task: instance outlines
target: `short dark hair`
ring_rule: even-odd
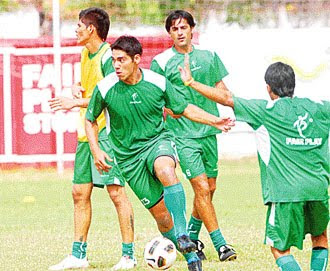
[[[271,64],[267,69],[264,77],[266,82],[270,87],[272,92],[277,95],[281,97],[293,97],[295,85],[295,75],[294,71],[290,65],[285,64],[281,62],[278,62]]]
[[[86,9],[80,11],[79,16],[79,20],[81,20],[87,27],[92,24],[96,29],[98,36],[104,41],[106,40],[110,26],[110,21],[108,13],[104,10],[100,8],[94,7]]]
[[[133,59],[133,57],[137,54],[142,55],[143,50],[142,47],[141,43],[138,40],[138,39],[133,36],[123,35],[125,36],[120,36],[111,46],[111,50],[121,50],[125,52]]]
[[[189,12],[182,10],[174,10],[176,11],[172,11],[168,16],[165,23],[165,27],[168,33],[169,31],[170,33],[170,29],[174,21],[178,19],[186,19],[187,23],[191,26],[189,27],[194,27],[196,24],[193,17]]]

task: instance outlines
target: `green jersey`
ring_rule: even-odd
[[[145,151],[159,140],[171,136],[164,126],[163,115],[163,110],[164,106],[169,107],[175,114],[181,114],[188,105],[184,98],[177,94],[171,84],[165,77],[146,69],[142,69],[142,80],[134,85],[129,85],[119,80],[115,73],[111,73],[98,83],[94,91],[87,110],[86,118],[91,121],[95,121],[105,108],[107,112],[106,115],[107,119],[111,118],[111,122],[106,124],[111,130],[110,136],[117,161],[121,166],[130,165],[133,159],[138,159],[139,155]]]
[[[188,87],[184,86],[179,73],[178,66],[183,66],[184,60],[184,54],[178,53],[174,47],[168,49],[154,58],[151,64],[151,70],[165,76],[173,85],[178,93],[182,94],[189,103],[193,104],[214,115],[219,116],[219,112],[216,103],[206,98],[202,95]],[[217,54],[208,50],[201,49],[199,46],[193,46],[193,51],[189,53],[191,70],[193,78],[197,81],[207,85],[213,87],[227,75],[228,73],[224,65]],[[199,138],[217,134],[220,131],[213,127],[206,125],[194,122],[185,118],[179,118],[175,119],[170,116],[168,116],[166,120],[166,124],[169,129],[174,132],[174,135],[178,137],[191,138]]]
[[[240,98],[234,97],[234,111],[238,121],[246,121],[256,132],[256,137],[264,203],[273,202],[294,202],[303,201],[324,200],[328,199],[329,173],[329,151],[328,147],[329,141],[330,115],[330,103],[325,101],[321,102],[314,102],[306,98],[280,98],[274,101],[258,100],[247,100]]]

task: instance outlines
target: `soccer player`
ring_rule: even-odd
[[[261,173],[262,193],[264,202],[268,207],[266,224],[265,243],[271,246],[271,251],[281,271],[296,271],[302,269],[290,253],[290,249],[293,245],[299,249],[303,249],[303,240],[306,234],[310,233],[312,241],[312,250],[310,271],[326,271],[328,261],[328,250],[327,227],[329,219],[328,189],[329,183],[329,148],[330,108],[329,101],[314,102],[307,98],[293,97],[295,85],[295,75],[291,66],[278,62],[270,65],[265,74],[265,79],[270,100],[247,100],[233,96],[226,87],[221,90],[210,87],[193,80],[189,67],[189,57],[187,54],[184,67],[180,69],[182,80],[207,98],[234,109],[237,120],[246,122],[256,131],[259,163]]]
[[[60,270],[74,268],[88,267],[87,252],[87,237],[91,221],[91,196],[93,185],[101,187],[106,186],[110,197],[115,206],[118,216],[119,223],[122,236],[122,256],[118,264],[113,267],[113,270],[132,269],[136,264],[136,259],[134,256],[134,247],[133,210],[125,192],[124,186],[125,182],[117,165],[108,173],[99,174],[94,165],[88,141],[84,127],[86,110],[96,83],[106,75],[113,71],[110,46],[105,40],[107,36],[110,24],[109,17],[105,11],[99,8],[88,8],[80,12],[78,25],[76,31],[78,44],[84,46],[81,56],[81,86],[74,86],[72,90],[74,98],[60,97],[56,97],[50,100],[50,107],[54,110],[69,110],[75,107],[80,107],[80,120],[78,128],[78,142],[75,161],[72,193],[74,204],[74,240],[71,254],[58,264],[50,267],[49,270]],[[104,114],[101,114],[97,120],[98,126],[98,139],[102,149],[106,152],[108,160],[114,155],[106,132],[105,125],[106,122]]]
[[[182,115],[193,120],[208,124],[225,131],[229,130],[234,124],[231,119],[222,119],[210,114],[195,106],[187,103],[172,87],[169,81],[165,77],[146,69],[139,69],[142,52],[142,46],[136,38],[131,36],[121,36],[111,45],[113,64],[116,72],[110,74],[97,84],[87,110],[86,117],[86,131],[96,167],[104,172],[110,168],[106,161],[106,157],[100,148],[97,140],[98,123],[94,120],[106,109],[111,119],[110,124],[110,134],[116,159],[126,180],[143,205],[148,209],[157,222],[158,228],[163,235],[176,243],[179,251],[183,253],[188,263],[188,269],[194,271],[202,270],[201,262],[194,251],[196,247],[187,234],[185,214],[185,195],[183,187],[175,173],[175,150],[171,135],[164,127],[163,114],[163,107],[165,106],[171,109],[174,113]]]
[[[212,200],[216,189],[216,182],[218,171],[218,152],[216,135],[220,131],[210,126],[193,122],[191,120],[173,115],[169,110],[165,110],[170,113],[166,120],[167,128],[171,130],[173,134],[178,153],[180,165],[183,172],[190,181],[195,195],[193,209],[188,226],[188,230],[190,237],[196,244],[198,249],[197,253],[202,260],[206,258],[202,250],[205,246],[199,239],[199,234],[203,223],[204,223],[219,257],[220,261],[228,261],[236,259],[237,255],[234,249],[228,245],[220,230]],[[188,12],[181,10],[177,10],[170,13],[165,22],[165,27],[174,43],[173,47],[156,56],[151,63],[151,70],[152,70],[166,77],[173,85],[177,92],[183,95],[188,102],[197,106],[214,115],[219,116],[219,114],[216,103],[207,99],[183,84],[180,78],[178,67],[183,61],[185,53],[189,53],[191,59],[193,75],[199,80],[205,84],[210,86],[219,88],[225,85],[222,80],[228,73],[225,67],[219,57],[216,53],[199,47],[192,44],[192,38],[195,25],[193,16]]]

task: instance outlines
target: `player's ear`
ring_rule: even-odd
[[[134,63],[138,65],[140,63],[141,59],[141,55],[140,54],[136,54],[136,56],[135,54],[133,59]]]
[[[91,35],[93,32],[95,27],[93,26],[95,25],[90,24],[87,29]]]

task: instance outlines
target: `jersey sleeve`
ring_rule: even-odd
[[[151,63],[150,70],[151,70],[155,72],[164,76],[165,76],[165,72],[162,69],[158,63],[154,58]]]
[[[228,72],[225,66],[221,60],[217,53],[214,53],[213,61],[214,69],[212,70],[216,71],[216,75],[215,73],[216,78],[216,82],[222,81],[223,78],[228,75]]]
[[[328,121],[329,124],[330,120],[330,102],[328,101],[322,101],[321,110],[322,114],[327,121]]]
[[[104,53],[103,57],[102,55],[101,67],[102,73],[104,77],[111,73],[115,71],[113,66],[112,63],[112,52],[110,48]]]
[[[105,107],[106,107],[105,102],[97,86],[96,86],[94,90],[90,101],[87,109],[86,116],[84,117],[90,121],[94,122],[102,112]]]
[[[182,114],[185,109],[188,105],[187,101],[184,98],[181,94],[176,91],[175,90],[171,83],[166,79],[165,99],[165,107],[170,109],[172,110],[174,114]]]
[[[240,121],[247,122],[253,129],[257,129],[258,128],[262,125],[263,121],[264,112],[266,108],[267,101],[263,100],[249,100],[241,98],[235,97],[236,96],[233,97],[234,103],[234,112],[237,120]]]

